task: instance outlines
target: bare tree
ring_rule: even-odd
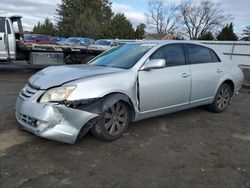
[[[246,27],[243,31],[243,35],[245,35],[250,36],[250,25]]]
[[[219,4],[216,4],[208,0],[204,0],[206,1],[201,1],[198,5],[193,3],[190,1],[186,2],[182,2],[180,6],[180,13],[182,17],[182,24],[184,28],[184,33],[182,33],[191,39],[195,40],[202,36],[204,34],[210,31],[211,32],[218,28],[219,27],[223,26],[228,21],[230,17],[224,15],[222,10],[220,8]]]
[[[150,0],[148,3],[148,8],[149,6],[148,13],[145,14],[147,18],[147,22],[151,27],[156,28],[157,32],[157,33],[162,34],[174,33],[176,31],[179,18],[178,13],[177,15],[178,6],[174,5],[175,4],[168,5],[163,2],[163,0]]]
[[[242,39],[248,41],[250,41],[250,25],[248,26],[243,30],[243,35],[242,33],[243,37]]]

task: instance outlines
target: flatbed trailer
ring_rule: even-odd
[[[34,56],[38,56],[43,58],[43,61],[46,60],[46,56],[48,59],[48,62],[51,62],[62,64],[62,63],[67,64],[84,64],[96,56],[104,52],[106,50],[99,48],[95,48],[83,46],[58,45],[48,44],[27,44],[23,43],[20,47],[19,51],[21,55],[16,59],[19,60],[24,60],[28,62],[30,64],[45,64],[43,63],[41,58],[39,61],[39,58],[34,58]],[[58,56],[53,56],[56,54]],[[50,61],[49,60],[50,58],[52,60]],[[56,58],[59,57],[61,58]],[[40,63],[38,62],[41,61]]]
[[[58,45],[52,44],[46,44],[26,43],[24,39],[23,29],[21,20],[22,16],[12,16],[10,17],[0,17],[0,61],[5,62],[9,62],[17,60],[20,61],[25,61],[29,64],[78,64],[87,63],[91,59],[105,51],[104,49],[100,48],[95,48],[83,46]],[[16,31],[14,30],[14,26],[18,30]]]

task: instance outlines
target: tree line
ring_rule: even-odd
[[[116,14],[112,12],[112,2],[109,0],[94,0],[90,1],[86,0],[63,0],[61,2],[56,10],[57,16],[54,23],[47,17],[43,23],[39,22],[33,29],[33,33],[47,34],[47,35],[64,37],[75,36],[82,36],[96,39],[99,38],[112,38],[135,39],[143,39],[146,33],[146,27],[149,32],[167,35],[168,34],[179,36],[178,38],[197,40],[238,40],[238,36],[234,32],[232,20],[231,16],[224,13],[219,4],[214,3],[209,0],[202,0],[199,4],[189,1],[184,1],[179,4],[169,4],[162,0],[148,0],[148,10],[145,14],[147,22],[145,23],[141,23],[134,29],[132,24],[123,13],[118,13]],[[250,25],[243,32],[243,39],[248,40],[250,37]]]
[[[112,3],[108,0],[62,0],[61,4],[59,4],[57,10],[56,8],[57,17],[54,24],[47,17],[43,23],[38,22],[38,24],[33,28],[33,32],[36,33],[45,34],[53,36],[67,37],[74,36],[82,36],[91,38],[95,39],[100,38],[117,38],[130,39],[135,38],[140,39],[144,38],[146,25],[142,23],[138,25],[136,29],[134,29],[132,24],[126,17],[123,13],[114,14],[111,9]]]
[[[209,0],[203,0],[198,3],[196,3],[189,1],[184,1],[177,5],[175,4],[168,4],[161,0],[149,0],[148,6],[149,6],[148,12],[146,13],[147,21],[148,25],[156,29],[157,33],[164,34],[174,33],[186,38],[193,40],[238,40],[238,38],[234,31],[232,22],[230,23],[232,19],[230,15],[224,14],[218,3],[216,4]]]

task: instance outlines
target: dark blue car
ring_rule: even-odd
[[[80,37],[70,37],[66,39],[63,43],[63,44],[72,45],[77,45],[88,46],[92,44],[93,39],[86,38]]]

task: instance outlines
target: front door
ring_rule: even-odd
[[[162,47],[152,54],[152,55],[149,59],[166,59],[166,67],[159,69],[153,69],[146,71],[141,70],[138,74],[139,84],[139,90],[140,110],[142,114],[153,112],[160,114],[165,112],[172,108],[176,108],[187,105],[189,104],[190,96],[191,82],[191,78],[190,65],[185,63],[185,58],[183,46],[182,44],[170,44]]]
[[[6,60],[7,58],[7,51],[5,43],[6,39],[5,26],[5,20],[7,20],[3,17],[0,17],[0,60]]]
[[[9,18],[1,17],[0,17],[0,60],[15,59],[16,55],[16,48],[15,33],[12,24],[11,20]]]

